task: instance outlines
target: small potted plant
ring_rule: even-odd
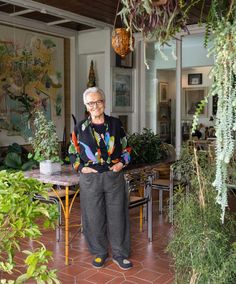
[[[53,122],[49,120],[47,120],[44,114],[41,110],[37,110],[36,115],[34,121],[34,135],[30,139],[31,144],[34,151],[34,155],[30,154],[29,157],[33,157],[33,158],[40,163],[40,173],[50,175],[55,174],[61,171],[61,160],[59,156],[59,140],[56,132],[56,128]]]

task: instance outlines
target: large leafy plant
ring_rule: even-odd
[[[2,161],[1,160],[0,170],[6,169],[21,170],[25,171],[28,170],[37,165],[36,161],[32,159],[28,159],[28,155],[30,153],[23,147],[16,143],[12,143],[14,144],[8,146],[6,153],[1,157]]]
[[[130,145],[132,149],[131,156],[131,163],[133,164],[152,163],[160,161],[165,155],[165,153],[162,148],[162,143],[158,134],[154,134],[154,132],[150,129],[144,128],[142,132],[143,133],[134,133],[128,137],[128,141],[129,147]]]
[[[53,122],[49,120],[47,120],[43,112],[39,110],[36,113],[34,121],[34,134],[32,138],[30,138],[30,141],[32,145],[34,152],[34,159],[38,161],[50,160],[53,162],[60,162],[59,151],[59,140],[56,132],[56,128]]]
[[[47,189],[48,185],[44,185],[35,179],[29,178],[25,178],[21,172],[10,173],[6,171],[0,171],[0,263],[1,283],[24,283],[28,280],[35,280],[39,283],[59,283],[54,270],[49,270],[46,265],[52,257],[52,253],[48,251],[42,243],[37,240],[41,235],[39,225],[43,220],[43,227],[53,227],[57,218],[57,208],[49,204],[42,203],[37,200],[33,201],[36,193],[48,199]],[[25,253],[25,271],[20,270],[16,263],[15,258],[17,252]],[[36,242],[37,249],[32,251],[24,250],[25,246],[23,240],[27,241],[30,239],[32,244]],[[12,280],[7,282],[3,280],[3,272],[12,275]],[[15,275],[19,274],[19,270],[22,274],[18,277]]]

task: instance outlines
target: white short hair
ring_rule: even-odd
[[[102,89],[101,89],[97,87],[91,87],[87,89],[86,89],[83,94],[83,101],[85,105],[87,102],[87,95],[91,93],[99,93],[102,97],[103,101],[105,101],[105,94]]]

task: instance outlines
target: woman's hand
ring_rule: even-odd
[[[95,173],[98,171],[94,169],[89,167],[83,167],[81,171],[81,172],[86,174],[87,173]]]
[[[111,167],[110,166],[110,170],[114,172],[118,172],[122,170],[123,166],[123,163],[119,162],[115,164]]]

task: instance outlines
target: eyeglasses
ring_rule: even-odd
[[[86,103],[86,105],[92,108],[96,106],[95,105],[101,106],[103,104],[103,100],[99,100],[95,101],[93,103],[93,101]]]

